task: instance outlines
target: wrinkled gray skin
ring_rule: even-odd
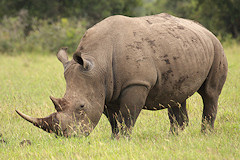
[[[21,116],[35,125],[47,131],[68,137],[74,135],[88,135],[97,124],[103,112],[107,116],[111,125],[113,136],[118,137],[119,133],[128,134],[132,129],[138,116],[142,109],[155,110],[168,109],[168,113],[170,121],[170,131],[175,133],[184,128],[188,123],[188,116],[186,108],[186,100],[197,91],[203,99],[202,130],[213,129],[217,111],[218,99],[227,76],[227,61],[221,44],[213,34],[201,25],[192,21],[175,17],[164,13],[158,15],[135,18],[131,18],[123,16],[114,16],[107,18],[89,29],[87,31],[81,40],[72,60],[68,62],[66,48],[62,48],[57,55],[58,59],[64,64],[64,76],[66,80],[66,92],[63,98],[59,99],[51,97],[57,111],[46,118],[33,118],[17,111]]]

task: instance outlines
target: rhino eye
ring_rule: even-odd
[[[79,105],[76,109],[76,111],[80,113],[80,111],[81,113],[85,105],[83,104],[81,105]]]

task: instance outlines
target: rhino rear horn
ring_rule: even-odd
[[[60,102],[59,104],[60,99],[52,97],[51,95],[50,98],[52,101],[55,107],[55,108],[58,112],[63,110],[63,109],[60,104]]]
[[[64,68],[65,70],[66,68],[66,67],[69,61],[68,60],[67,49],[69,48],[65,47],[63,47],[58,51],[57,56],[57,57],[62,64],[63,64]]]

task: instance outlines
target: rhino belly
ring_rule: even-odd
[[[187,71],[185,75],[177,76],[170,78],[169,76],[168,81],[166,81],[161,83],[160,81],[151,91],[150,91],[146,101],[146,107],[143,109],[153,110],[157,110],[167,108],[169,107],[169,104],[171,106],[183,103],[184,101],[196,92],[198,91],[198,90],[204,82],[206,78],[206,76],[201,76],[201,74],[198,75],[194,74],[196,75],[187,74]]]

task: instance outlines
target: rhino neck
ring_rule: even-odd
[[[117,44],[113,42],[113,33],[108,31],[113,29],[108,25],[101,24],[101,25],[97,27],[95,26],[89,29],[85,32],[85,34],[81,40],[76,51],[79,52],[83,52],[82,56],[88,56],[93,58],[95,62],[95,64],[98,69],[100,73],[99,77],[102,81],[103,89],[103,91],[105,95],[106,102],[112,101],[111,100],[113,95],[114,83],[113,69],[114,63],[113,59],[115,50],[115,44]],[[111,21],[108,22],[111,23]],[[110,28],[105,28],[108,27]]]
[[[111,101],[112,101],[114,90],[114,84],[115,84],[114,80],[114,76],[113,76],[114,74],[112,68],[109,70],[111,70],[108,75],[105,76],[105,85],[104,83],[105,89],[105,95],[106,95],[105,99],[105,103],[107,103]]]

